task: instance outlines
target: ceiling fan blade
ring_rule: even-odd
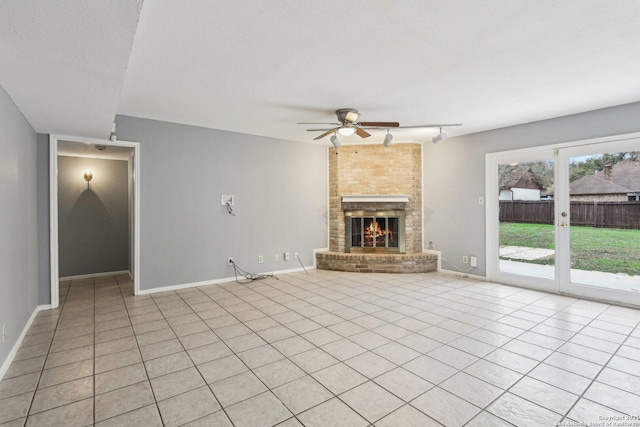
[[[318,140],[323,138],[328,135],[335,132],[337,130],[335,129],[331,129],[320,135],[315,138],[314,139],[314,140]]]
[[[397,122],[362,122],[358,123],[359,126],[372,127],[382,127],[384,128],[399,127],[399,123]]]
[[[355,128],[355,133],[362,138],[366,138],[371,136],[369,133],[362,129],[358,127]]]
[[[313,124],[322,125],[327,125],[340,126],[340,123],[331,123],[313,122],[298,122],[297,124],[309,125]]]
[[[436,128],[445,127],[462,126],[462,124],[424,124],[426,125],[421,125],[403,126],[399,126],[399,128],[403,128],[407,129],[414,128]]]

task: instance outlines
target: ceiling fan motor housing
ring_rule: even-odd
[[[339,121],[344,124],[351,124],[355,123],[358,119],[360,115],[356,109],[346,108],[336,110],[336,114]]]

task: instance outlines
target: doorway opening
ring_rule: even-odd
[[[134,283],[134,293],[139,294],[139,144],[134,142],[97,140],[50,135],[50,225],[51,307],[59,306],[59,280],[78,279],[89,277],[128,273]]]

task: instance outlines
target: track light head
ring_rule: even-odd
[[[442,128],[440,128],[440,131],[438,135],[437,135],[432,138],[432,142],[435,144],[438,144],[443,141],[447,139],[447,134],[442,131]]]
[[[385,147],[389,147],[391,144],[393,139],[393,135],[388,132],[384,139],[383,144]]]
[[[341,146],[341,142],[340,142],[335,134],[331,136],[330,140],[333,145],[335,148],[339,148]]]

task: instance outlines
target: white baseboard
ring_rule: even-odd
[[[59,281],[78,280],[89,278],[97,277],[101,277],[114,275],[127,274],[132,277],[130,270],[122,270],[120,271],[107,272],[97,273],[93,273],[80,275],[61,277],[60,276]]]
[[[487,281],[487,278],[484,276],[475,275],[457,271],[442,269],[438,269],[438,272],[444,274],[457,277],[468,278],[484,281]]]
[[[225,278],[209,280],[182,284],[159,287],[147,289],[140,289],[138,295],[143,295],[161,292],[178,290],[196,287],[203,286],[212,285],[230,282],[235,280],[235,277],[231,277],[229,278]]]
[[[7,357],[0,367],[0,381],[3,379],[18,351],[29,329],[38,313],[43,310],[50,309],[52,305],[40,305],[37,306],[27,322],[20,335],[18,339],[12,348]]]
[[[139,291],[139,295],[151,294],[161,292],[179,290],[196,287],[212,285],[233,282],[236,280],[236,276],[225,278],[208,280],[204,281],[181,284],[147,289],[142,289]],[[258,273],[255,275],[264,274],[272,274],[276,276],[280,274],[286,274],[298,272],[303,272],[305,268],[299,267],[296,268],[271,272]],[[308,269],[315,269],[315,261],[313,267],[305,267]],[[242,277],[240,277],[241,281]]]

